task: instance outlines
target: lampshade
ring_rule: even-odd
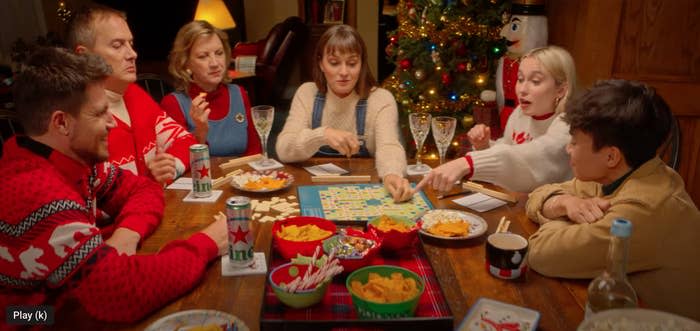
[[[207,21],[216,27],[223,30],[237,27],[223,0],[199,0],[195,13],[194,20],[203,20]]]

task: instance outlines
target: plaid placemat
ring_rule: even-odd
[[[329,324],[341,327],[347,324],[351,325],[358,322],[357,315],[351,297],[345,285],[347,274],[335,276],[321,303],[305,309],[297,309],[289,308],[277,299],[268,281],[265,286],[266,291],[261,316],[261,321],[264,330],[267,322],[278,322],[283,320],[285,324],[290,323],[309,323],[309,325]],[[418,247],[396,256],[384,256],[380,254],[373,259],[371,265],[393,265],[402,267],[415,272],[422,277],[425,283],[425,290],[420,299],[416,310],[415,317],[399,319],[404,322],[413,321],[436,321],[445,324],[446,320],[451,325],[453,317],[433,270],[422,248]],[[277,266],[287,262],[273,254],[270,271]],[[386,322],[391,320],[375,320]]]

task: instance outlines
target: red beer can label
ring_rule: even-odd
[[[206,144],[194,144],[190,146],[190,166],[192,178],[192,183],[193,187],[192,191],[195,198],[202,198],[212,196],[212,181],[210,163],[210,157],[208,147]]]
[[[246,267],[252,264],[254,260],[253,239],[254,238],[250,224],[251,222],[251,213],[250,198],[242,196],[234,196],[226,199],[226,206],[227,224],[229,244],[229,258],[232,265],[240,267]]]

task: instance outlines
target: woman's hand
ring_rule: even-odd
[[[485,149],[489,147],[489,143],[491,136],[490,128],[483,124],[478,124],[468,131],[468,138],[475,150]]]
[[[356,134],[345,131],[327,127],[324,132],[324,137],[328,145],[343,155],[349,158],[354,154],[359,153],[360,144],[359,140]]]
[[[383,177],[383,183],[385,188],[391,195],[396,203],[403,202],[409,200],[413,196],[411,187],[409,181],[405,178],[399,176],[395,174],[389,174]]]
[[[441,193],[450,191],[458,180],[465,176],[469,172],[470,167],[467,161],[462,156],[460,158],[453,160],[433,169],[418,183],[413,191],[413,193],[417,192],[427,186]]]
[[[192,105],[189,114],[193,121],[195,126],[195,130],[194,135],[198,142],[202,144],[206,143],[207,139],[208,129],[208,118],[211,111],[209,107],[209,103],[205,100],[206,93],[202,92],[192,100]]]

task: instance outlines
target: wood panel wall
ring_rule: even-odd
[[[598,79],[619,78],[643,81],[655,87],[669,104],[680,123],[682,143],[679,172],[685,181],[687,190],[697,205],[700,205],[700,103],[691,96],[700,96],[700,24],[700,1],[694,0],[570,0],[564,1],[550,0],[548,4],[549,42],[567,48],[576,61],[580,87],[590,87]]]

